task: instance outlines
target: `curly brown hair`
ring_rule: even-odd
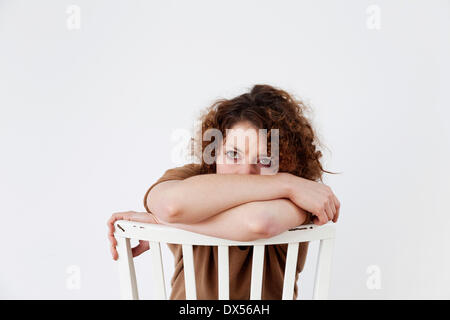
[[[296,99],[285,91],[266,84],[253,85],[251,90],[232,99],[220,99],[215,102],[202,113],[200,117],[201,124],[195,138],[191,138],[191,155],[200,160],[202,173],[216,173],[216,163],[206,164],[201,155],[210,142],[202,140],[202,132],[212,128],[220,130],[225,139],[226,129],[230,129],[233,125],[241,121],[250,121],[257,129],[268,129],[268,150],[270,150],[270,129],[279,129],[279,171],[288,173],[314,181],[321,180],[323,172],[334,174],[323,169],[320,160],[322,152],[316,147],[320,144],[310,122],[307,118],[305,112],[309,108],[300,100]],[[197,150],[192,146],[196,143],[201,146],[201,150]]]

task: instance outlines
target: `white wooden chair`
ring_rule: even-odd
[[[251,279],[250,300],[260,300],[262,287],[264,254],[264,245],[284,244],[288,243],[288,247],[282,298],[284,300],[292,300],[295,283],[295,279],[299,242],[320,240],[320,244],[314,284],[313,299],[327,299],[335,234],[335,228],[332,222],[321,226],[311,225],[303,225],[268,239],[261,239],[249,242],[235,241],[212,237],[162,225],[140,223],[121,220],[115,223],[115,235],[119,257],[118,261],[122,299],[138,299],[138,294],[134,264],[130,244],[130,239],[149,240],[151,258],[153,266],[153,278],[157,282],[153,285],[157,291],[157,299],[167,299],[160,243],[173,243],[182,245],[185,280],[186,300],[197,300],[193,254],[193,245],[199,245],[218,246],[218,258],[219,266],[218,270],[219,300],[229,300],[229,265],[228,246],[254,246]]]

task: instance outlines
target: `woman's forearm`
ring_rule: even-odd
[[[253,201],[260,201],[287,198],[289,194],[288,185],[285,174],[280,173],[273,175],[245,175],[223,174],[207,174],[194,176],[183,180],[173,180],[161,183],[155,186],[149,193],[147,199],[148,208],[161,220],[172,223],[196,223],[232,208]]]
[[[184,230],[211,236],[226,239],[238,241],[251,241],[262,237],[265,235],[259,233],[255,230],[250,228],[250,224],[246,223],[245,218],[246,214],[248,214],[250,208],[249,204],[244,204],[220,213],[205,219],[199,222],[190,224],[188,223],[171,223],[159,220],[160,224],[166,225]]]
[[[263,226],[269,238],[293,228],[303,224],[307,222],[309,213],[296,205],[291,201],[287,199],[277,199],[275,200],[258,202],[262,208],[263,216],[265,223]]]
[[[177,223],[159,222],[162,224],[182,229],[215,237],[239,241],[252,241],[258,239],[272,237],[294,227],[303,224],[306,220],[307,216],[305,211],[293,204],[290,200],[284,199],[249,202],[224,211],[204,220],[200,222],[191,224],[183,223]]]

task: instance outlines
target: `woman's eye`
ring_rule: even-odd
[[[261,158],[260,158],[259,162],[262,166],[267,167],[269,167],[271,164],[271,158],[269,157],[263,157]]]
[[[234,151],[227,151],[226,154],[229,158],[234,159],[238,159],[239,157],[239,156],[238,152]]]

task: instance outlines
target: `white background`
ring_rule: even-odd
[[[449,140],[450,8],[449,1],[153,1],[4,1],[0,2],[0,213],[0,298],[79,299],[119,299],[119,285],[116,265],[110,257],[105,222],[113,212],[132,210],[143,211],[143,196],[148,187],[167,169],[174,166],[172,152],[176,144],[170,137],[176,129],[190,129],[199,112],[219,97],[232,98],[258,83],[267,83],[283,88],[308,102],[314,110],[313,122],[324,145],[324,164],[326,169],[343,173],[325,178],[342,203],[334,261],[330,297],[336,299],[450,298]],[[136,259],[142,298],[152,298],[150,264],[147,255]],[[310,298],[317,246],[312,245],[306,268],[300,279],[300,298]],[[67,29],[67,7],[73,4],[81,8],[81,30]],[[373,264],[380,269],[381,288],[373,291],[366,285],[370,275],[367,271]],[[380,29],[370,29],[371,13],[370,4],[380,9]],[[167,249],[164,253],[167,281],[172,276],[173,258]],[[69,266],[80,270],[80,289],[69,287],[75,276]]]

